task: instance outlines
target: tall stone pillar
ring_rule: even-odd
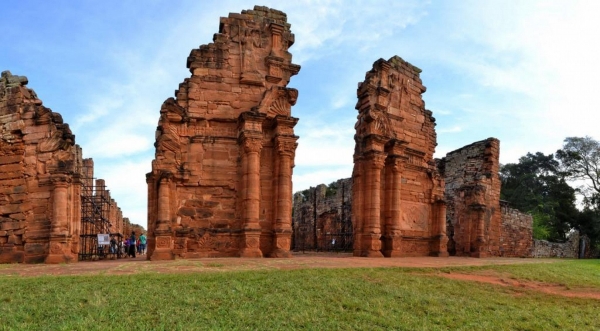
[[[74,260],[73,256],[70,253],[71,249],[70,244],[70,236],[67,229],[68,225],[68,199],[69,179],[65,176],[58,176],[52,179],[54,187],[52,194],[52,212],[51,229],[49,247],[49,252],[45,260],[45,263],[56,264],[70,262]]]
[[[244,172],[245,182],[243,191],[245,194],[243,201],[244,208],[243,213],[243,231],[244,235],[242,248],[240,252],[240,257],[263,257],[260,247],[260,234],[261,230],[259,222],[260,204],[260,152],[262,148],[262,138],[244,136],[242,141],[243,147],[243,163],[245,167]]]
[[[475,251],[471,255],[474,257],[487,257],[486,247],[485,232],[485,223],[484,219],[485,213],[485,205],[473,205],[472,208],[476,216],[475,221],[476,219],[476,229],[477,229],[475,245]]]
[[[385,160],[385,154],[380,152],[372,151],[367,157],[366,172],[367,176],[365,201],[366,221],[362,238],[363,244],[363,256],[370,257],[383,257],[381,250],[381,171],[383,168]]]
[[[433,234],[431,251],[430,256],[445,257],[449,255],[447,246],[448,240],[446,233],[446,210],[447,206],[445,201],[440,199],[440,200],[435,201],[434,206],[435,212],[434,214],[436,218],[434,221],[436,224],[435,228],[437,232]]]
[[[271,255],[273,257],[292,257],[289,251],[290,247],[292,230],[291,222],[292,210],[292,171],[295,148],[296,148],[296,138],[286,138],[276,138],[276,144],[278,156],[279,169],[278,180],[277,214],[274,226],[274,249]]]
[[[384,241],[385,245],[383,253],[385,257],[396,257],[401,256],[401,234],[400,230],[401,224],[401,182],[402,164],[398,156],[389,156],[386,162],[386,188],[389,187],[386,191],[387,196],[386,200],[389,201],[385,207],[389,209],[387,212],[390,218],[386,218],[386,227],[384,233]]]
[[[158,191],[157,217],[154,235],[155,248],[149,258],[151,260],[158,260],[173,259],[174,257],[172,250],[173,248],[172,236],[170,224],[171,217],[170,216],[170,186],[171,176],[165,175],[159,180]],[[130,235],[130,233],[125,232],[126,237]]]
[[[353,236],[353,256],[362,256],[362,239],[364,220],[364,197],[363,162],[361,157],[354,156],[354,162],[355,166],[353,171],[352,182],[352,212]]]

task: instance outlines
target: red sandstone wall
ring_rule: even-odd
[[[421,95],[426,90],[420,79],[421,70],[395,55],[387,61],[381,59],[375,62],[358,89],[357,117],[355,142],[353,181],[353,225],[356,232],[355,241],[355,256],[403,256],[446,255],[445,208],[443,201],[444,184],[432,159],[436,144],[435,121],[430,110],[425,109]]]
[[[82,165],[81,149],[74,144],[74,137],[60,115],[43,106],[33,90],[26,88],[27,78],[19,76],[14,76],[5,70],[0,80],[0,123],[2,124],[0,136],[0,193],[3,197],[0,201],[0,262],[69,262],[77,259],[78,245],[78,233],[81,209],[78,200],[80,193],[79,175],[76,170]]]
[[[438,164],[444,176],[446,185],[445,194],[447,205],[447,225],[449,240],[448,247],[451,255],[484,257],[500,255],[502,224],[500,204],[500,191],[501,183],[499,177],[499,140],[492,138],[474,143],[449,153]]]
[[[121,230],[119,219],[122,215],[115,201],[110,199],[110,195],[106,191],[107,204],[102,206],[106,224],[112,224],[112,228],[93,229],[88,225],[99,223],[95,215],[83,215],[83,211],[95,209],[84,206],[83,197],[87,195],[93,200],[93,160],[83,159],[81,148],[74,143],[74,136],[60,115],[43,106],[34,91],[26,87],[27,79],[21,76],[14,76],[6,70],[0,78],[0,263],[36,263],[40,262],[53,263],[73,262],[78,260],[83,249],[90,258],[97,246],[95,235],[99,233],[115,233]]]
[[[291,55],[288,50],[295,40],[284,12],[257,6],[251,10],[221,18],[218,32],[211,43],[192,50],[186,64],[192,75],[181,83],[173,98],[166,100],[161,109],[156,138],[156,155],[152,165],[152,172],[147,175],[148,189],[148,256],[152,259],[169,259],[175,257],[234,256],[276,256],[289,254],[291,230],[291,175],[297,138],[292,130],[298,119],[291,116],[291,106],[295,103],[298,93],[295,89],[286,88],[291,76],[296,75],[301,67],[291,63]]]

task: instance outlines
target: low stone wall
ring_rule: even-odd
[[[501,210],[501,233],[499,241],[500,243],[500,256],[509,257],[532,257],[533,239],[533,221],[532,216],[515,209],[509,207],[507,202],[502,201],[500,202]]]
[[[563,243],[559,243],[551,242],[544,240],[534,240],[533,251],[533,257],[542,258],[554,257],[563,258],[579,258],[580,233],[576,231],[569,236],[567,241]]]

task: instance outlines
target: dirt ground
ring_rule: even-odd
[[[150,261],[143,255],[133,258],[114,260],[107,260],[54,265],[38,264],[20,264],[0,265],[0,275],[21,277],[26,276],[57,275],[120,275],[146,272],[163,273],[182,273],[219,272],[249,270],[259,270],[321,268],[352,268],[397,267],[434,268],[453,266],[472,266],[541,263],[553,263],[560,260],[554,259],[510,258],[428,257],[384,258],[364,258],[354,257],[346,253],[295,253],[293,258],[285,259],[276,259],[266,258],[258,259],[223,258],[183,259],[167,261]],[[451,272],[453,273],[440,273],[436,276],[465,281],[488,283],[503,286],[527,289],[561,296],[600,299],[600,292],[596,289],[570,289],[563,285],[520,281],[496,275],[476,275]]]

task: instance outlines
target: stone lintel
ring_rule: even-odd
[[[298,123],[299,119],[295,117],[280,115],[276,115],[272,122],[274,126],[274,127],[278,127],[283,126],[289,128],[293,128]]]
[[[272,34],[281,35],[282,35],[283,32],[285,28],[284,25],[278,23],[272,22],[269,27]]]
[[[365,152],[374,151],[376,151],[383,152],[385,143],[389,140],[385,137],[381,135],[375,134],[370,134],[362,138],[366,142],[365,147]]]
[[[469,204],[469,208],[472,210],[477,211],[484,211],[486,207],[486,205],[484,204],[475,203],[470,205]]]
[[[251,111],[247,111],[240,114],[238,118],[238,129],[241,133],[246,132],[262,132],[262,124],[266,118],[267,114]]]
[[[399,157],[403,157],[405,148],[408,143],[404,141],[397,139],[391,139],[385,143],[385,152],[389,154],[391,156]]]

